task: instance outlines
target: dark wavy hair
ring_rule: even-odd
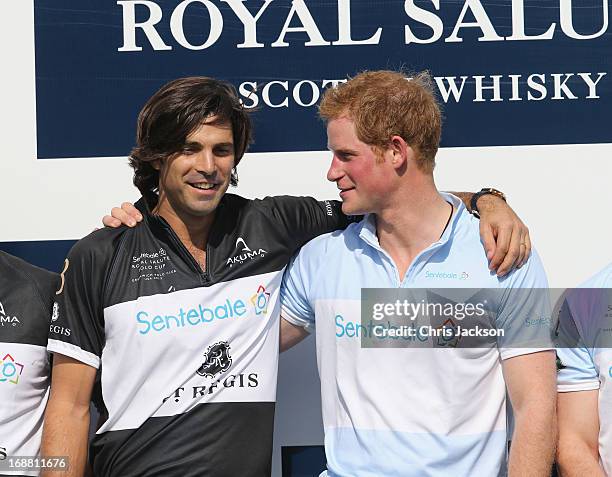
[[[138,116],[136,145],[131,152],[129,162],[134,171],[133,182],[150,205],[156,204],[159,184],[159,171],[152,166],[152,162],[165,159],[183,150],[187,137],[208,119],[214,116],[215,120],[212,124],[230,123],[232,128],[235,158],[234,168],[238,165],[252,140],[252,126],[250,116],[241,103],[234,87],[227,82],[207,77],[187,77],[168,82],[148,100]],[[231,185],[237,185],[237,176],[234,169],[230,181]]]

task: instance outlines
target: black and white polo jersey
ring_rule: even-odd
[[[53,298],[58,287],[58,275],[34,266],[22,260],[0,251],[0,463],[14,457],[35,457],[39,455],[44,411],[47,403],[50,380],[50,368],[49,355],[46,350],[48,330],[52,312]],[[0,470],[0,475],[39,475],[35,472],[10,472],[6,470]]]
[[[279,336],[279,289],[284,268],[296,250],[315,236],[346,226],[349,219],[342,215],[339,202],[319,202],[311,198],[279,197],[251,200],[227,193],[218,207],[206,249],[206,268],[204,272],[163,218],[151,215],[141,203],[145,223],[134,228],[100,229],[77,243],[67,257],[63,293],[59,294],[57,320],[52,323],[48,349],[100,369],[100,382],[94,398],[101,408],[103,423],[91,444],[90,459],[96,476],[214,476],[241,477],[270,475],[274,406],[276,390]]]

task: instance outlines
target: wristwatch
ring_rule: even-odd
[[[479,198],[485,195],[493,195],[500,198],[506,202],[506,197],[504,193],[494,188],[488,187],[490,188],[483,188],[478,192],[472,195],[470,202],[471,213],[478,218],[480,218],[480,214],[477,206],[477,202]]]

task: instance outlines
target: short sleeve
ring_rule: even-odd
[[[277,196],[279,197],[267,197],[265,200],[273,217],[288,238],[295,251],[300,247],[317,236],[347,227],[352,222],[360,220],[362,216],[347,216],[343,214],[341,209],[342,203],[338,201],[319,201],[311,197]]]
[[[52,306],[54,301],[55,293],[59,287],[59,274],[49,272],[45,270],[37,269],[35,273],[31,273],[32,278],[40,305],[41,312],[50,322]]]
[[[282,318],[295,325],[302,327],[310,332],[314,328],[315,322],[315,313],[309,296],[310,280],[311,278],[306,266],[306,261],[303,256],[304,252],[300,252],[290,262],[285,271],[280,291],[281,313]]]
[[[558,322],[557,341],[557,388],[558,392],[586,391],[599,389],[600,384],[597,370],[591,353],[579,331],[570,306],[566,298],[561,307]]]
[[[76,244],[70,252],[65,261],[53,307],[47,348],[50,352],[64,355],[84,363],[95,368],[99,368],[104,341],[104,325],[102,303],[102,296],[104,285],[105,268],[101,254],[101,250],[97,249],[95,241],[89,236]]]
[[[504,335],[497,340],[502,360],[522,355],[554,349],[553,334],[554,323],[547,279],[543,266],[537,253],[533,251],[527,263],[521,268],[514,271],[510,276],[505,279],[504,291],[496,319],[496,325],[498,329],[504,330]]]

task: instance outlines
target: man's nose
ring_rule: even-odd
[[[205,175],[213,175],[217,170],[215,158],[214,154],[210,151],[203,150],[198,153],[196,158],[195,169],[199,172]]]
[[[334,154],[329,168],[326,176],[328,181],[334,182],[338,180],[342,175],[339,161],[335,154]]]

